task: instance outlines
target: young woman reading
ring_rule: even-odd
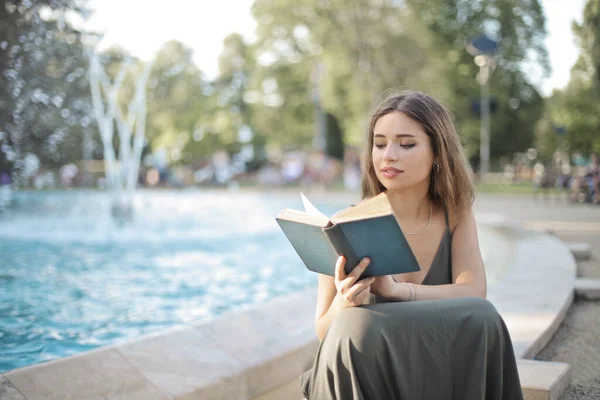
[[[363,167],[362,197],[366,199],[385,192],[403,232],[421,268],[418,272],[357,280],[370,261],[364,258],[349,274],[345,273],[343,256],[338,259],[335,277],[319,275],[317,308],[315,318],[316,332],[321,342],[312,368],[299,378],[305,397],[310,400],[347,399],[403,399],[504,399],[517,400],[523,398],[511,340],[503,320],[491,303],[486,300],[486,276],[478,242],[477,229],[472,208],[474,193],[470,170],[448,111],[430,96],[419,92],[409,92],[389,97],[374,111],[367,134],[368,146]]]

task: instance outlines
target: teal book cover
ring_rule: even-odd
[[[369,257],[371,262],[361,277],[391,275],[419,271],[420,267],[392,211],[386,196],[383,193],[372,198],[365,200],[354,206],[341,211],[330,218],[321,213],[302,195],[305,212],[285,209],[280,212],[276,219],[283,232],[300,258],[308,269],[314,272],[334,276],[335,264],[339,255],[346,257],[346,273],[350,272],[362,258]]]

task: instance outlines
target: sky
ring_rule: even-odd
[[[193,49],[195,61],[209,79],[216,77],[218,57],[222,49],[222,41],[229,33],[238,32],[249,40],[254,40],[256,24],[249,11],[253,0],[219,0],[215,1],[199,0],[171,0],[164,2],[141,0],[91,0],[90,5],[95,12],[91,19],[86,23],[86,27],[100,32],[104,32],[105,36],[101,45],[105,48],[117,43],[135,56],[148,60],[164,42],[173,39],[179,40]],[[571,68],[577,59],[578,53],[571,30],[571,24],[573,20],[581,21],[583,10],[586,0],[569,0],[567,5],[565,0],[541,0],[545,15],[548,34],[546,41],[552,72],[548,78],[539,82],[539,88],[544,95],[550,95],[553,88],[563,88],[568,82]]]

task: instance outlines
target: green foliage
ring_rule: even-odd
[[[314,113],[309,112],[316,92],[323,107],[340,121],[345,143],[362,145],[369,112],[388,89],[414,89],[426,91],[446,104],[453,111],[469,155],[477,154],[479,146],[479,120],[471,111],[471,102],[479,100],[479,88],[475,80],[477,69],[464,47],[468,40],[478,34],[485,33],[501,42],[501,50],[497,56],[498,65],[491,81],[491,93],[499,102],[498,112],[492,116],[491,155],[497,157],[526,149],[533,144],[535,127],[543,109],[543,99],[522,72],[527,62],[537,62],[547,74],[549,69],[547,54],[543,44],[545,34],[544,19],[538,0],[522,4],[507,0],[470,1],[410,0],[402,3],[365,0],[350,2],[306,0],[302,2],[255,0],[253,14],[258,23],[256,53],[264,59],[259,74],[274,76],[280,89],[299,78],[304,86],[285,93],[279,89],[284,104],[293,103],[296,111],[301,103],[308,111],[302,115],[315,125]],[[275,139],[268,131],[279,132],[278,122],[267,118],[263,119],[270,122],[261,127],[270,139],[297,145],[309,144],[316,128],[308,129]],[[298,124],[297,113],[281,106],[276,115],[287,126]],[[272,74],[283,69],[285,74]]]
[[[37,155],[43,165],[61,165],[79,158],[81,153],[83,129],[91,124],[89,116],[91,109],[86,75],[87,63],[82,42],[82,33],[62,18],[67,11],[82,15],[86,13],[85,1],[58,0],[33,2],[15,1],[4,1],[0,3],[0,89],[0,140],[0,172],[12,171],[15,178],[19,179],[19,171],[23,169],[23,159],[28,152]]]
[[[582,152],[586,154],[592,151],[600,152],[600,0],[588,0],[584,10],[582,24],[573,23],[573,31],[576,37],[580,50],[580,56],[571,71],[571,78],[567,87],[563,90],[554,92],[549,102],[549,107],[544,118],[545,122],[540,125],[538,132],[538,139],[540,143],[547,142],[555,146],[548,145],[547,153],[564,145],[553,138],[552,126],[563,126],[566,130],[565,140],[569,150]]]
[[[199,133],[208,123],[210,101],[208,93],[208,83],[203,80],[201,72],[194,63],[192,57],[192,50],[181,43],[176,41],[169,41],[160,48],[154,60],[148,86],[148,112],[146,132],[152,151],[163,149],[168,153],[171,163],[194,162],[201,154],[197,153],[198,147],[189,145],[194,141],[194,137],[199,138]]]
[[[258,167],[265,160],[267,147],[308,149],[313,146],[319,113],[326,115],[326,151],[335,157],[342,158],[345,145],[362,146],[370,112],[388,90],[421,89],[439,99],[451,109],[470,157],[479,153],[479,119],[471,110],[472,103],[479,100],[480,88],[475,79],[478,69],[465,49],[466,41],[482,32],[501,42],[496,67],[490,82],[490,93],[497,101],[498,109],[491,119],[491,154],[495,159],[533,146],[534,132],[550,153],[554,137],[553,126],[558,123],[568,125],[569,138],[573,146],[593,145],[598,119],[597,102],[591,101],[597,93],[593,81],[598,81],[598,0],[589,0],[583,23],[575,27],[582,47],[582,55],[569,93],[558,95],[547,108],[532,82],[523,71],[531,64],[541,65],[542,72],[549,72],[548,59],[544,46],[545,26],[539,0],[523,2],[515,0],[410,0],[400,1],[358,0],[350,2],[338,0],[255,0],[251,11],[257,22],[256,41],[248,44],[238,33],[224,38],[217,79],[209,82],[194,63],[191,49],[176,41],[165,43],[156,56],[147,88],[148,108],[147,127],[148,151],[166,150],[172,163],[203,163],[218,149],[235,155],[247,141],[253,146],[255,157],[251,164]],[[69,48],[70,39],[60,35],[41,71],[32,67],[28,77],[43,73],[57,77],[47,85],[89,105],[89,85],[83,76],[80,87],[64,84],[64,71],[86,66],[80,41]],[[52,130],[66,124],[55,109],[48,117],[31,116],[29,126]],[[144,64],[134,58],[135,71],[125,80],[121,100],[124,111],[134,90],[135,80]],[[130,56],[123,50],[113,48],[105,54],[108,75],[114,77],[122,60]],[[19,31],[27,32],[29,25],[19,28],[13,15],[7,20],[0,11],[0,21],[10,20],[14,29],[11,38],[18,41]],[[0,97],[0,116],[9,116],[13,100]],[[69,134],[75,147],[81,147],[81,129],[74,127]],[[45,145],[28,138],[36,153]],[[73,6],[69,0],[52,2],[65,7]],[[8,68],[0,50],[0,70]],[[67,68],[61,65],[66,58],[76,60]],[[242,138],[240,132],[252,132],[250,137]],[[65,35],[78,34],[67,29]]]
[[[540,65],[545,73],[549,72],[548,56],[543,42],[546,33],[544,18],[539,1],[518,2],[513,0],[489,0],[481,1],[459,0],[407,0],[415,15],[419,15],[434,37],[436,43],[431,50],[446,54],[447,66],[439,71],[444,75],[450,94],[447,103],[453,111],[468,154],[476,155],[478,151],[480,130],[478,117],[470,112],[471,103],[480,99],[479,88],[475,80],[477,69],[472,57],[463,48],[474,37],[483,33],[500,43],[499,51],[495,56],[497,66],[490,79],[490,94],[497,99],[498,111],[491,117],[491,141],[490,150],[492,159],[524,150],[533,145],[536,124],[543,110],[543,100],[533,85],[522,72],[528,62]]]
[[[595,98],[600,100],[600,4],[600,0],[588,0],[584,9],[583,22],[580,24],[573,22],[573,31],[578,40],[581,53],[580,57],[573,71],[579,75],[581,79],[588,82],[598,97]]]
[[[406,9],[393,3],[370,0],[348,2],[307,0],[301,2],[256,0],[253,7],[253,14],[258,23],[258,54],[271,61],[263,67],[273,69],[287,68],[295,73],[276,76],[278,86],[285,86],[284,80],[299,77],[303,89],[284,95],[284,104],[291,102],[294,107],[304,103],[313,125],[303,129],[302,142],[309,144],[316,131],[314,113],[310,111],[312,101],[318,99],[325,110],[337,118],[344,133],[344,142],[362,145],[368,114],[383,92],[391,88],[411,88],[426,82],[432,87],[442,87],[433,69],[437,56],[424,50],[429,35],[407,14]],[[294,120],[295,114],[290,110],[290,122]]]

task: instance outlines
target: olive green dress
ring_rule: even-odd
[[[312,368],[301,375],[300,381],[304,396],[310,400],[372,400],[455,399],[516,400],[523,399],[512,343],[504,321],[490,302],[480,298],[465,298],[408,302],[385,302],[372,296],[371,304],[343,310],[331,323],[320,344]],[[438,285],[451,283],[451,248],[452,234],[448,226],[423,285]]]

